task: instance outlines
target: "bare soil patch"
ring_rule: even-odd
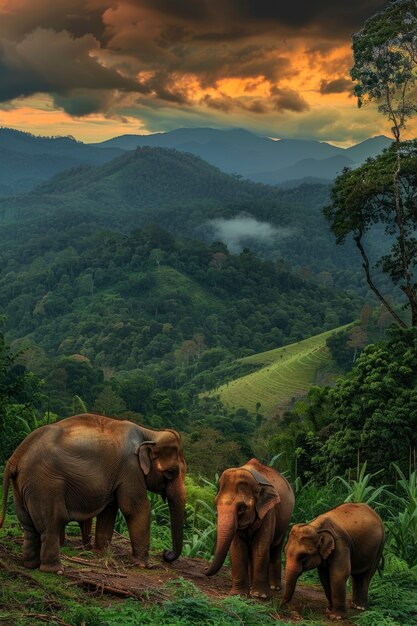
[[[229,594],[231,586],[230,570],[224,566],[216,576],[208,577],[203,573],[207,563],[204,559],[182,557],[171,564],[164,562],[161,555],[152,556],[150,569],[139,569],[130,563],[130,542],[120,535],[113,538],[110,553],[106,555],[80,552],[80,557],[63,556],[64,574],[73,584],[77,584],[96,594],[110,594],[120,598],[133,597],[146,602],[160,602],[170,597],[163,585],[182,579],[192,582],[199,590],[213,599],[221,599]],[[276,613],[277,618],[295,623],[306,619],[306,611],[318,612],[322,621],[335,624],[325,617],[326,602],[322,586],[314,585],[298,584],[294,597],[288,610]],[[81,548],[79,540],[70,539],[66,544],[72,548]],[[282,592],[274,592],[274,606],[278,605]],[[351,624],[347,619],[336,623],[343,625]]]

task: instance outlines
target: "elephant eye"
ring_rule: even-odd
[[[174,478],[178,475],[178,468],[171,468],[169,469],[164,471],[164,475],[168,480],[172,480]]]
[[[237,508],[238,515],[242,514],[245,510],[246,508],[245,504],[241,503],[240,503]]]

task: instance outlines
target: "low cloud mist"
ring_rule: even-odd
[[[231,252],[235,253],[240,251],[251,241],[263,244],[276,244],[283,239],[292,236],[295,232],[293,228],[281,227],[274,226],[267,222],[261,222],[252,217],[244,216],[237,216],[231,219],[218,218],[210,221],[209,226],[212,231],[212,239],[223,241],[228,247]]]

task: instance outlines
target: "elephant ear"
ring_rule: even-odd
[[[276,505],[280,502],[280,498],[276,490],[272,485],[266,486],[262,485],[257,502],[256,507],[257,513],[259,518],[263,519],[270,509]]]
[[[250,472],[260,486],[260,490],[256,505],[256,509],[259,519],[263,519],[271,508],[280,502],[280,498],[278,493],[269,481],[259,472],[249,465],[247,465],[242,468]]]
[[[152,463],[151,454],[151,448],[157,443],[153,441],[146,441],[141,443],[138,449],[139,464],[146,477],[149,473],[151,468]]]
[[[319,542],[319,550],[321,557],[326,561],[335,547],[335,536],[333,532],[327,529],[321,529],[316,532],[320,533]]]

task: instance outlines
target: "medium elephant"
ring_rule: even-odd
[[[329,604],[328,612],[333,620],[347,617],[346,596],[346,584],[348,577],[352,574],[352,607],[363,611],[367,604],[368,590],[371,579],[381,562],[384,544],[384,528],[382,520],[375,511],[365,504],[345,503],[321,515],[308,524],[297,524],[292,527],[286,547],[286,586],[282,606],[292,599],[298,577],[303,572],[316,567]]]
[[[150,539],[150,506],[147,495],[148,489],[167,499],[170,512],[173,550],[164,552],[164,559],[169,562],[178,558],[182,550],[185,503],[185,468],[181,436],[175,430],[150,430],[129,421],[121,421],[95,414],[81,414],[37,429],[20,444],[8,461],[4,472],[1,526],[5,516],[9,483],[12,479],[16,513],[24,529],[23,561],[25,566],[51,572],[62,572],[59,548],[65,525],[72,519],[85,524],[85,537],[91,528],[91,518],[96,516],[96,546],[102,549],[110,542],[118,507],[125,517],[131,542],[133,563],[142,567],[148,567]]]
[[[216,552],[212,563],[205,572],[208,576],[216,574],[222,565],[230,548],[232,576],[232,594],[249,595],[267,599],[271,594],[270,590],[281,588],[281,555],[284,538],[294,507],[294,494],[288,482],[278,471],[263,465],[257,459],[252,459],[242,467],[228,469],[222,473],[219,483],[219,490],[215,500],[218,515]]]

